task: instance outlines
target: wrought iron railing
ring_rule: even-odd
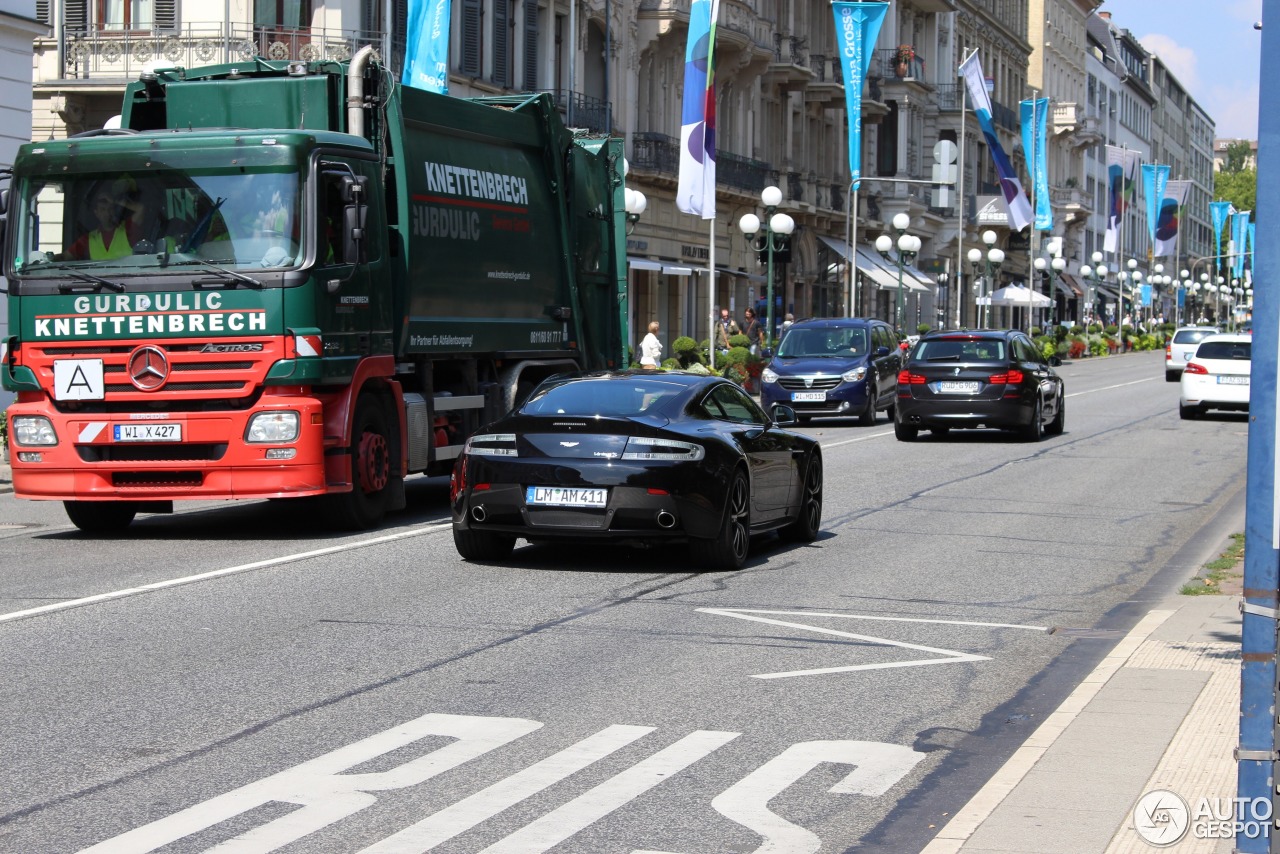
[[[962,89],[962,84],[944,84],[936,87],[936,96],[939,112],[955,112],[960,111],[964,102],[964,93]]]
[[[763,190],[768,184],[772,169],[769,163],[726,152],[718,152],[716,156],[717,165],[716,170],[718,184],[756,194]]]
[[[95,29],[67,30],[65,34],[64,73],[69,80],[94,76],[135,78],[148,63],[168,63],[186,68],[251,61],[256,57],[273,60],[344,61],[365,45],[372,45],[381,53],[385,47],[382,33],[326,28],[281,29],[226,22],[189,22],[172,31],[103,31]],[[387,67],[397,74],[403,65],[403,45],[402,41],[392,43]]]
[[[656,132],[638,132],[632,135],[632,155],[630,159],[631,166],[639,170],[671,175],[678,174],[680,158],[680,143],[678,139]],[[717,168],[717,178],[721,178],[721,169]]]
[[[550,94],[558,110],[569,127],[580,128],[603,134],[612,132],[612,112],[611,103],[579,92],[560,89],[535,90]]]
[[[808,67],[808,59],[806,51],[808,38],[801,36],[787,36],[781,33],[774,33],[774,62],[783,63],[804,67]]]
[[[840,85],[844,85],[843,74],[843,67],[839,56],[828,56],[820,54],[811,54],[811,68],[815,75],[815,82]]]
[[[873,67],[878,66],[881,74],[886,78],[904,80],[908,79],[919,80],[925,79],[925,60],[917,53],[913,53],[910,59],[903,59],[898,48],[877,49]]]

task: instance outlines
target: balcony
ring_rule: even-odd
[[[878,49],[873,58],[873,74],[878,67],[880,76],[884,77],[886,83],[911,81],[926,85],[925,77],[926,67],[925,60],[917,53],[912,53],[912,58],[906,61],[899,61],[899,48]]]
[[[629,160],[631,167],[637,171],[650,173],[664,179],[673,186],[678,178],[680,159],[680,139],[656,132],[636,132],[632,138],[632,155]],[[722,151],[716,153],[716,173],[717,185],[756,195],[771,182],[772,168],[768,163],[747,158],[728,152]]]
[[[64,79],[112,78],[129,80],[136,78],[146,64],[159,61],[186,68],[251,61],[256,57],[272,60],[345,61],[363,46],[372,45],[382,51],[383,43],[382,33],[318,28],[294,29],[263,28],[241,23],[211,22],[190,22],[173,31],[102,31],[94,29],[67,30],[62,65]],[[398,75],[403,62],[403,43],[392,46],[390,70]]]
[[[612,133],[612,114],[611,103],[581,93],[568,90],[535,90],[550,94],[567,127],[586,129],[594,133],[603,134]]]
[[[774,33],[774,55],[764,78],[765,85],[775,86],[784,91],[798,91],[804,89],[815,76],[809,65],[809,59],[807,53],[807,38],[799,36],[788,36],[781,33]]]
[[[811,69],[814,75],[812,80],[805,89],[805,102],[810,103],[844,105],[845,93],[842,64],[839,55],[828,56],[814,53],[811,58]]]
[[[1070,223],[1076,223],[1084,220],[1093,213],[1090,197],[1078,187],[1064,185],[1050,188],[1050,197],[1052,206],[1056,214]]]

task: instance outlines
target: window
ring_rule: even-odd
[[[96,0],[97,21],[101,30],[119,30],[150,29],[153,21],[153,0]]]
[[[730,385],[719,385],[704,399],[704,408],[713,419],[763,426],[766,422],[764,414],[749,396],[738,387]]]
[[[256,26],[270,28],[287,29],[310,28],[312,18],[311,0],[254,0],[254,22]]]

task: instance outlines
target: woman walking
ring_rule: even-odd
[[[651,321],[648,326],[648,333],[641,343],[641,354],[640,365],[646,369],[657,369],[660,365],[663,346],[657,337],[660,326],[659,321]]]

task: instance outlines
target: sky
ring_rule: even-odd
[[[1214,119],[1216,138],[1257,139],[1260,47],[1261,35],[1252,25],[1262,18],[1262,0],[1105,0],[1099,11],[1110,11],[1114,24],[1132,32],[1146,48],[1156,54],[1203,109]]]

